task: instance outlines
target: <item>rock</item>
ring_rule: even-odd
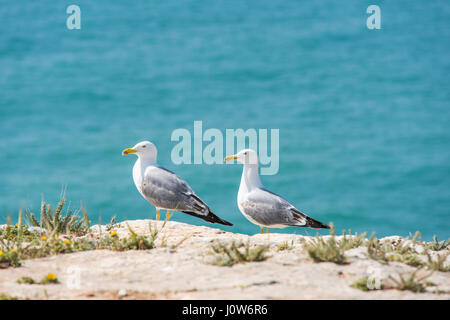
[[[22,267],[0,269],[0,293],[31,299],[114,299],[218,299],[450,299],[450,274],[436,271],[426,280],[437,284],[423,293],[393,290],[375,290],[366,292],[350,287],[357,280],[369,276],[385,280],[390,276],[397,277],[399,273],[408,275],[416,269],[403,263],[395,262],[383,264],[367,258],[367,247],[352,248],[346,252],[350,264],[338,265],[330,262],[314,263],[303,246],[314,237],[291,234],[256,234],[251,236],[229,232],[214,228],[169,221],[160,232],[154,250],[133,250],[120,252],[107,250],[87,251],[22,261]],[[251,245],[269,245],[268,259],[261,262],[250,262],[227,267],[212,265],[211,244],[219,241],[225,243],[250,241]],[[114,228],[120,238],[130,235],[129,226],[138,234],[149,234],[149,225],[161,229],[164,222],[149,220],[123,221]],[[61,283],[43,286],[17,284],[16,280],[23,276],[30,276],[35,279],[40,279],[50,272],[55,273]],[[70,268],[79,268],[79,285],[76,289],[67,284],[75,282]],[[278,245],[289,243],[289,249],[278,251]],[[100,229],[97,225],[90,228],[95,235]],[[388,239],[397,242],[405,239],[395,236]],[[427,275],[429,270],[420,270],[417,275]],[[106,235],[106,228],[102,225],[102,234]]]

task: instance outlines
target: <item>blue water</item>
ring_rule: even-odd
[[[155,210],[137,193],[131,177],[134,156],[122,157],[121,150],[143,140],[152,140],[159,148],[159,163],[183,176],[217,214],[236,225],[226,230],[251,234],[260,231],[242,216],[235,203],[242,167],[238,165],[174,165],[169,154],[176,143],[170,140],[171,132],[178,128],[193,129],[193,120],[202,120],[204,129],[266,128],[280,130],[280,167],[277,175],[261,177],[266,187],[282,195],[303,211],[323,222],[333,221],[337,230],[374,231],[380,236],[395,234],[403,235],[420,230],[427,240],[435,234],[440,238],[450,238],[450,5],[448,1],[380,1],[382,30],[367,30],[366,23],[368,1],[331,1],[303,2],[295,0],[133,1],[76,0],[82,11],[82,30],[67,30],[65,8],[73,2],[0,0],[0,223],[4,223],[8,213],[15,216],[20,207],[38,211],[42,196],[55,204],[63,186],[67,186],[67,197],[76,208],[83,200],[92,219],[106,221],[115,214],[119,220],[155,217]],[[203,225],[202,221],[176,212],[174,220]],[[288,228],[281,232],[306,234],[302,228]]]

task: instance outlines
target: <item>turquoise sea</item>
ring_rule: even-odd
[[[169,154],[176,143],[170,139],[173,130],[184,127],[192,132],[194,120],[202,120],[204,129],[280,129],[280,161],[278,174],[261,178],[267,188],[282,195],[304,212],[325,223],[333,221],[337,230],[374,231],[380,236],[396,234],[405,236],[420,229],[425,239],[450,237],[450,5],[447,1],[370,1],[226,0],[110,1],[0,0],[0,223],[5,223],[7,214],[15,217],[20,207],[38,211],[42,197],[55,204],[63,187],[67,186],[67,198],[76,209],[83,200],[92,219],[107,222],[115,214],[119,220],[153,218],[156,211],[137,192],[130,175],[135,156],[122,157],[121,150],[143,140],[153,141],[159,149],[159,163],[183,176],[217,215],[234,223],[234,227],[215,226],[231,231],[253,234],[260,230],[242,216],[235,203],[242,167],[238,165],[174,165]],[[66,9],[71,3],[81,7],[81,30],[68,30]],[[381,30],[368,30],[366,9],[372,3],[381,7]],[[177,212],[173,219],[203,226],[207,223]],[[289,227],[282,232],[314,235],[316,231]]]

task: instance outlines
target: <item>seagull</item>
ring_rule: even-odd
[[[243,164],[243,172],[237,198],[238,207],[243,215],[251,222],[257,225],[261,228],[261,233],[265,233],[263,227],[267,227],[266,233],[269,233],[269,227],[278,228],[284,228],[290,226],[307,227],[315,229],[325,228],[329,230],[329,226],[311,218],[297,209],[286,200],[280,196],[264,188],[261,182],[258,171],[258,157],[256,152],[251,149],[245,149],[234,155],[227,156],[224,161],[236,160]]]
[[[123,150],[122,155],[137,154],[138,158],[133,168],[133,179],[136,186],[141,195],[156,208],[157,212],[156,219],[160,221],[160,209],[167,210],[166,220],[170,219],[170,210],[182,212],[202,219],[208,222],[232,226],[230,222],[224,220],[215,215],[205,203],[197,196],[193,190],[184,180],[174,173],[160,166],[156,163],[157,159],[157,149],[155,145],[148,141],[138,142],[134,147]]]

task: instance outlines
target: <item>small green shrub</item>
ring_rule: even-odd
[[[310,242],[305,243],[305,248],[312,259],[316,262],[332,262],[338,264],[349,264],[344,252],[350,249],[358,247],[366,242],[365,238],[366,234],[364,233],[360,235],[351,236],[351,230],[348,237],[344,230],[343,237],[338,240],[335,235],[334,227],[332,223],[330,223],[330,236],[326,241],[322,236],[317,236]]]
[[[430,254],[427,251],[426,253],[428,260],[428,261],[427,265],[428,269],[438,271],[445,272],[449,272],[450,270],[450,265],[445,265],[446,260],[450,253],[445,253],[440,255],[438,254],[436,258],[437,259],[433,259]]]
[[[17,251],[14,248],[13,250],[5,252],[4,253],[1,249],[0,252],[0,268],[6,268],[10,266],[17,267],[19,267],[21,264],[19,260],[19,256]]]
[[[67,209],[65,214],[62,213],[66,202],[64,195],[63,194],[55,210],[53,210],[50,204],[48,204],[43,200],[41,204],[40,215],[40,219],[39,221],[33,212],[26,211],[26,215],[30,223],[34,226],[42,228],[52,233],[64,233],[68,234],[73,233],[79,235],[85,234],[89,231],[90,223],[85,207],[80,208],[83,214],[83,219],[71,210]]]
[[[374,232],[369,239],[367,246],[367,251],[369,258],[370,258],[379,262],[383,264],[387,264],[389,260],[387,254],[387,252],[391,251],[391,250],[389,246],[391,245],[387,243],[384,243],[375,237],[375,236]]]
[[[286,240],[285,242],[284,242],[279,245],[278,244],[277,251],[279,251],[292,250],[294,248],[293,243],[292,241],[290,245]]]
[[[362,291],[379,290],[383,290],[384,288],[384,284],[380,283],[380,288],[370,288],[368,285],[368,284],[371,280],[366,276],[364,277],[359,279],[354,282],[351,286],[352,287],[358,289]]]
[[[22,284],[33,284],[35,283],[34,279],[31,279],[33,278],[26,276],[24,276],[22,277],[16,281],[17,283]]]
[[[19,300],[19,298],[15,296],[10,296],[3,293],[1,294],[0,295],[0,300]]]
[[[423,281],[431,275],[431,274],[426,275],[418,278],[416,278],[417,272],[421,269],[419,268],[413,272],[406,278],[404,278],[402,274],[398,273],[398,279],[393,278],[395,277],[389,276],[389,278],[397,285],[393,288],[395,289],[404,291],[405,290],[411,291],[416,293],[420,293],[425,292],[426,285]]]
[[[440,251],[447,248],[449,245],[450,247],[450,239],[441,241],[438,241],[438,240],[435,234],[433,237],[433,242],[430,242],[426,244],[426,248],[431,250],[434,251]]]
[[[216,254],[216,257],[212,264],[222,266],[231,266],[235,264],[241,263],[263,261],[269,257],[265,254],[269,249],[269,245],[259,245],[252,248],[251,249],[249,240],[245,245],[241,242],[237,243],[233,241],[230,246],[222,243],[213,244],[211,247],[213,254]],[[243,250],[240,250],[241,247],[244,247]]]
[[[54,273],[50,273],[43,277],[39,283],[40,284],[46,285],[47,284],[58,284],[59,282],[59,281]]]

